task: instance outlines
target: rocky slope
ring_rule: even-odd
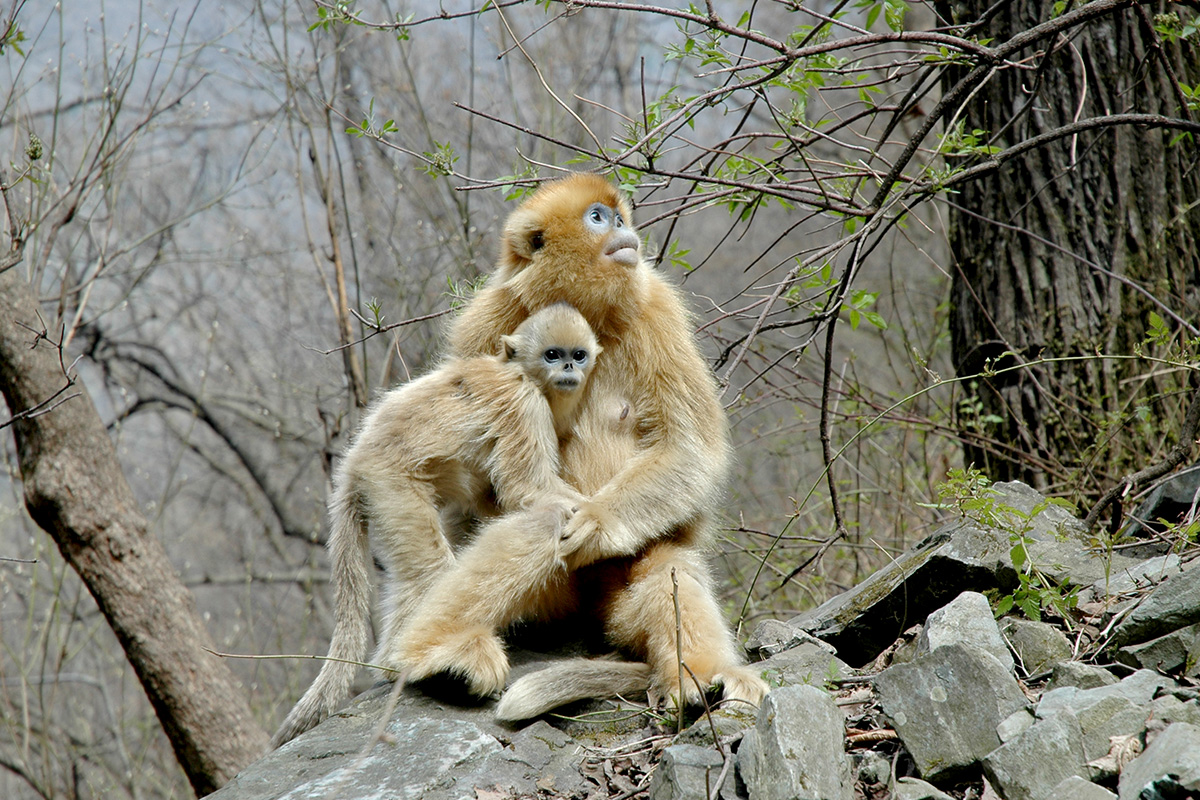
[[[959,521],[943,528],[858,587],[795,619],[762,623],[747,645],[775,689],[760,709],[715,709],[678,734],[667,719],[630,704],[598,704],[514,730],[493,723],[487,706],[456,706],[418,689],[393,699],[385,685],[364,694],[341,713],[247,769],[212,798],[470,798],[484,800],[519,797],[724,800],[994,798],[1017,800],[1114,798],[1151,800],[1200,796],[1200,562],[1186,542],[1159,538],[1124,550],[1091,548],[1078,520],[1022,484],[1001,484]],[[1043,622],[1015,616],[993,618],[993,602],[1043,618]]]

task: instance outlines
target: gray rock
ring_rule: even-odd
[[[1180,722],[1186,722],[1193,725],[1200,726],[1200,703],[1195,700],[1184,701],[1172,695],[1165,695],[1155,699],[1151,704],[1151,718],[1167,723]]]
[[[759,713],[755,728],[748,731],[739,748],[737,766],[748,791],[750,800],[851,800],[854,794],[848,759],[844,751],[844,716],[828,695],[811,686],[794,686],[775,690],[767,696]]]
[[[805,641],[794,647],[771,657],[754,665],[768,682],[774,686],[803,685],[823,686],[827,680],[848,677],[855,673],[852,668],[833,654],[830,646],[817,640]]]
[[[891,779],[892,765],[890,760],[879,753],[871,750],[851,753],[852,771],[859,783],[874,786],[885,785],[889,783]]]
[[[1200,624],[1194,624],[1141,644],[1127,646],[1119,649],[1116,654],[1116,660],[1129,666],[1138,667],[1173,673],[1178,670],[1188,677],[1200,674]]]
[[[1124,736],[1143,733],[1150,714],[1149,704],[1136,704],[1126,697],[1112,695],[1104,697],[1095,703],[1080,710],[1077,715],[1082,732],[1085,761],[1091,761],[1107,754],[1111,747],[1110,738],[1116,736]]]
[[[579,771],[579,744],[568,735],[540,721],[516,733],[493,722],[491,706],[464,707],[449,705],[414,689],[401,695],[379,741],[375,741],[382,714],[387,710],[391,685],[379,685],[321,724],[251,765],[210,798],[217,800],[259,800],[319,798],[350,800],[383,796],[443,800],[474,796],[477,788],[531,796],[543,790],[567,796],[583,788],[584,780]]]
[[[1118,680],[1111,672],[1103,668],[1074,661],[1065,661],[1054,665],[1051,678],[1045,688],[1046,692],[1065,687],[1075,687],[1079,689],[1089,689],[1107,685],[1117,684]]]
[[[1052,792],[1051,797],[1067,800],[1117,800],[1117,795],[1098,785],[1078,776],[1072,776],[1057,785]]]
[[[1174,723],[1151,742],[1144,752],[1126,766],[1120,777],[1118,793],[1120,800],[1165,800],[1184,797],[1186,792],[1200,792],[1200,728],[1186,723]]]
[[[1193,561],[1187,570],[1171,575],[1144,598],[1112,632],[1113,645],[1121,646],[1148,641],[1196,623],[1200,621],[1200,570]]]
[[[1041,720],[983,758],[982,764],[989,781],[1004,800],[1050,800],[1057,797],[1053,791],[1062,781],[1072,776],[1082,776],[1084,772],[1084,755],[1079,721],[1068,711],[1062,711],[1047,719]]]
[[[649,790],[650,800],[707,800],[711,795],[711,791],[722,778],[724,759],[715,749],[686,744],[678,744],[665,748],[650,783]]]
[[[962,593],[948,604],[930,614],[917,641],[917,657],[943,646],[955,643],[972,644],[990,653],[1009,669],[1013,669],[1013,659],[1001,634],[986,598],[978,592],[968,591]]]
[[[806,643],[812,644],[824,649],[831,655],[836,653],[835,648],[801,629],[781,620],[768,619],[759,624],[746,643],[746,650],[761,659],[766,659]]]
[[[1124,697],[1137,706],[1147,706],[1161,687],[1173,686],[1173,682],[1148,670],[1139,670],[1115,684],[1088,689],[1080,689],[1068,686],[1044,692],[1035,710],[1039,717],[1047,717],[1063,709],[1068,709],[1077,714],[1107,697]]]
[[[1036,719],[1031,709],[1021,709],[1003,720],[997,727],[997,734],[1001,742],[1008,742],[1035,723]]]
[[[928,780],[954,780],[969,773],[971,767],[1002,744],[996,731],[999,723],[1028,704],[1025,696],[1012,674],[991,654],[969,645],[956,644],[942,647],[910,663],[890,667],[875,677],[874,686],[880,705],[913,758],[922,777]]]
[[[939,790],[931,784],[916,778],[902,777],[897,780],[893,792],[893,800],[954,800],[951,796]]]
[[[839,656],[852,666],[863,666],[891,644],[899,633],[968,590],[985,591],[996,587],[1009,592],[1018,582],[1012,564],[1010,530],[985,527],[966,519],[948,524],[854,588],[789,621],[791,625],[805,630],[836,647]],[[1023,483],[994,483],[996,506],[1032,516],[1028,520],[1011,515],[1013,529],[1019,528],[1030,542],[1026,550],[1041,570],[1079,584],[1091,583],[1112,567],[1084,548],[1082,524],[1063,508],[1045,504],[1041,495]],[[1114,556],[1120,567],[1137,561]]]
[[[1036,675],[1048,671],[1056,664],[1070,660],[1072,653],[1072,646],[1063,633],[1057,628],[1045,623],[1011,617],[1006,617],[1000,622],[1001,632],[1014,649],[1027,675]]]
[[[1096,597],[1116,596],[1141,591],[1148,587],[1161,582],[1172,574],[1180,571],[1181,561],[1177,554],[1171,553],[1145,560],[1123,568],[1094,583],[1092,587]]]

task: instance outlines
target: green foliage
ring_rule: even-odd
[[[6,48],[10,48],[20,56],[25,57],[25,53],[20,44],[27,40],[24,31],[15,25],[15,19],[10,19],[6,28],[0,34],[0,56],[5,55]]]
[[[443,143],[434,142],[435,150],[423,152],[425,162],[421,167],[422,171],[432,177],[441,177],[453,174],[453,166],[458,160],[458,156],[449,142]]]
[[[361,124],[348,126],[345,132],[360,138],[367,137],[378,139],[389,133],[397,132],[398,128],[394,120],[390,119],[379,125],[376,121],[374,110],[374,97],[369,102],[368,111]]]
[[[888,326],[886,320],[878,313],[869,309],[878,299],[879,293],[858,289],[852,291],[849,304],[846,308],[848,319],[852,329],[857,329],[861,320],[865,319],[880,330],[886,330]]]
[[[939,507],[956,509],[962,517],[988,528],[1008,532],[1010,543],[1009,556],[1019,582],[1013,591],[996,599],[994,609],[998,617],[1017,610],[1032,620],[1039,620],[1047,610],[1067,619],[1077,603],[1078,587],[1058,584],[1030,558],[1032,520],[1050,505],[1058,505],[1074,511],[1074,507],[1066,501],[1051,499],[1038,504],[1029,513],[999,501],[1000,496],[982,472],[971,466],[964,469],[950,469],[946,480],[938,486]]]

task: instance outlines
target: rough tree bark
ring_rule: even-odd
[[[57,347],[33,333],[41,328],[36,297],[18,268],[0,271],[0,389],[11,413],[26,504],[33,519],[53,538],[61,553],[82,578],[121,643],[197,795],[213,792],[266,750],[267,735],[252,718],[245,691],[222,660],[205,650],[212,643],[189,594],[178,578],[161,545],[152,534],[122,471],[112,442],[82,383],[71,386],[66,400],[33,417],[18,417],[58,393],[66,382]]]
[[[1175,131],[1125,126],[1068,137],[1036,149],[949,197],[953,272],[951,325],[953,358],[959,375],[978,374],[989,361],[1000,367],[1044,357],[1129,353],[1144,336],[1149,309],[1170,316],[1128,284],[1135,281],[1193,325],[1200,317],[1200,166],[1194,141],[1170,146]],[[1043,489],[1068,486],[1094,496],[1118,473],[1150,457],[1149,447],[1105,425],[1129,418],[1135,404],[1150,405],[1160,433],[1176,431],[1187,404],[1186,378],[1159,382],[1150,392],[1142,381],[1126,381],[1135,371],[1148,372],[1145,364],[1094,359],[1047,364],[978,380],[978,404],[966,403],[960,421],[968,461],[996,480],[1018,478]],[[1163,43],[1152,29],[1152,15],[1168,10],[1160,3],[1126,9],[1013,59],[1025,65],[998,70],[962,111],[966,131],[985,130],[987,142],[1003,148],[1079,120],[1132,111],[1188,119],[1178,83],[1200,83],[1200,53],[1196,42]],[[1001,40],[1051,17],[1052,0],[958,0],[937,6],[946,19],[960,25],[993,14],[972,32]]]

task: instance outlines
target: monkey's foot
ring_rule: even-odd
[[[720,673],[713,676],[713,683],[723,685],[723,700],[727,702],[734,708],[759,707],[770,688],[757,671],[748,666],[734,666],[726,669]]]
[[[714,686],[722,686],[722,701],[734,705],[757,708],[769,690],[769,686],[752,667],[740,665],[730,665],[715,673],[699,672],[694,677],[685,669],[683,676],[683,703],[687,705],[699,705],[703,703],[702,695]],[[680,704],[680,685],[675,675],[667,676],[660,674],[649,692],[652,706],[665,704],[668,708],[678,708]]]
[[[475,626],[459,630],[441,630],[434,632],[405,631],[400,638],[399,647],[392,650],[399,650],[398,667],[385,661],[379,662],[385,668],[400,671],[406,669],[409,680],[420,680],[437,674],[446,673],[462,678],[473,695],[484,697],[503,690],[510,667],[502,640],[489,627]]]

